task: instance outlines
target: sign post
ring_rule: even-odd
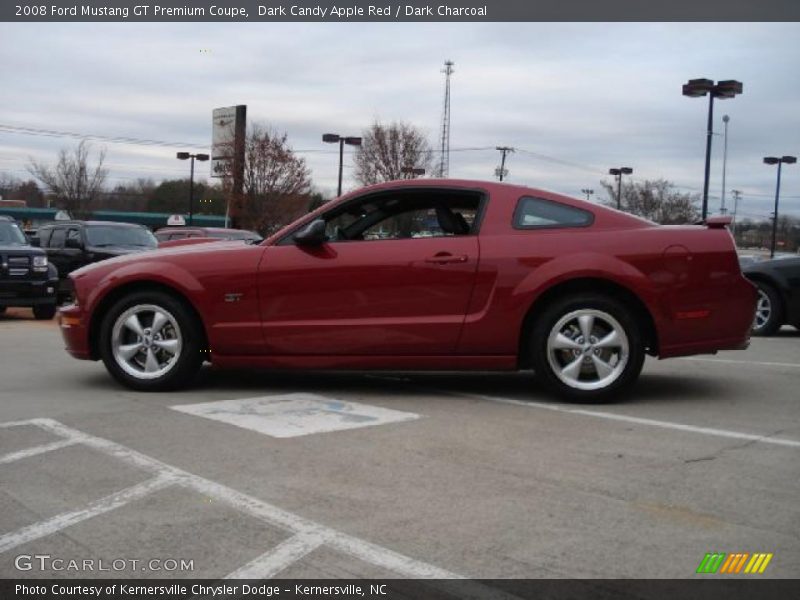
[[[243,201],[244,157],[246,129],[246,104],[214,109],[212,113],[212,136],[211,177],[217,177],[230,178],[231,186],[227,201],[226,216],[226,226],[237,228],[239,224]]]

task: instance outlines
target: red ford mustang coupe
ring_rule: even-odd
[[[545,191],[505,184],[456,180],[414,180],[377,185],[351,193],[296,221],[259,245],[224,242],[178,247],[112,259],[73,272],[74,304],[61,308],[60,325],[69,352],[79,359],[102,359],[109,372],[122,383],[137,390],[167,390],[188,384],[205,360],[216,366],[310,369],[512,370],[531,368],[552,391],[577,399],[596,400],[612,397],[638,379],[646,353],[663,358],[747,347],[756,302],[756,289],[743,277],[725,219],[710,219],[705,225],[660,226],[625,213]]]

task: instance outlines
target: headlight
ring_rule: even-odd
[[[48,260],[47,256],[42,255],[38,255],[33,257],[33,270],[37,272],[46,272],[48,268]]]

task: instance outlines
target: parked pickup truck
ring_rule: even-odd
[[[56,311],[56,295],[58,283],[58,275],[56,269],[49,262],[45,251],[30,245],[27,238],[15,221],[8,217],[0,216],[0,314],[4,313],[7,307],[32,307],[36,319],[52,319]]]
[[[39,245],[46,253],[49,260],[55,267],[60,280],[58,295],[60,304],[71,296],[71,289],[67,277],[73,271],[89,264],[124,255],[157,249],[156,239],[150,231],[141,225],[125,223],[98,221],[58,221],[39,228],[34,244]]]

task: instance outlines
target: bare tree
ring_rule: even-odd
[[[304,159],[295,155],[288,144],[287,133],[280,134],[266,126],[255,123],[247,134],[244,144],[244,164],[243,195],[238,220],[243,228],[252,229],[266,235],[278,230],[282,226],[306,212],[311,201],[311,187],[310,172]],[[226,190],[230,191],[232,187],[232,175],[229,171],[224,177]],[[232,163],[227,168],[232,170]]]
[[[355,167],[354,177],[361,185],[366,185],[404,178],[403,167],[421,168],[430,171],[432,159],[431,145],[419,129],[406,122],[393,122],[387,126],[375,121],[370,128],[362,133],[363,140],[354,157]]]
[[[621,209],[625,211],[661,224],[682,224],[696,222],[700,216],[696,204],[698,200],[698,195],[677,192],[673,183],[663,179],[623,184],[621,196]],[[608,194],[608,199],[603,203],[608,206],[617,207],[617,187],[607,182],[600,182]]]
[[[30,173],[43,184],[61,207],[67,210],[77,217],[82,217],[102,190],[108,171],[102,167],[105,157],[105,150],[101,150],[95,166],[89,164],[91,145],[83,139],[74,149],[61,149],[58,161],[54,167],[31,159],[27,168]]]

